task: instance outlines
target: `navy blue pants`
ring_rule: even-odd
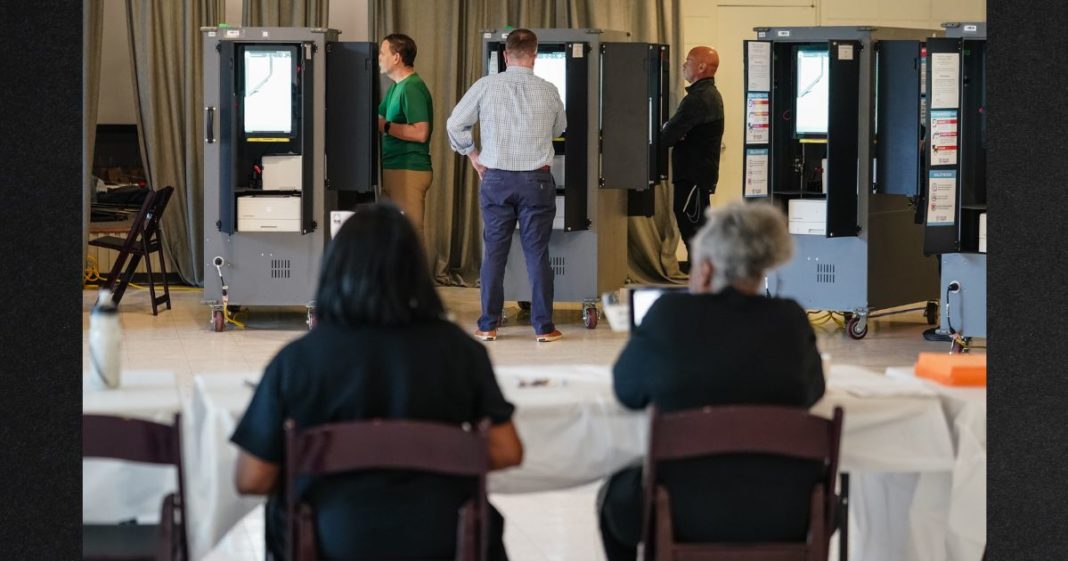
[[[478,321],[478,329],[485,332],[499,327],[503,306],[503,281],[513,233],[518,222],[531,292],[531,321],[536,335],[550,333],[555,329],[552,319],[554,279],[549,260],[548,247],[556,210],[555,183],[549,171],[511,171],[488,169],[482,179],[479,198],[483,221],[483,256],[480,274],[481,315]]]

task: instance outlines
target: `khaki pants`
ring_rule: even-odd
[[[384,196],[396,204],[409,218],[416,230],[421,240],[423,240],[423,229],[425,202],[426,194],[431,184],[433,176],[432,171],[420,171],[396,169],[384,169],[382,179],[382,192]]]

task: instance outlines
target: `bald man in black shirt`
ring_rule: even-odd
[[[683,66],[683,77],[691,83],[675,114],[662,128],[662,141],[673,148],[672,156],[674,196],[673,208],[677,224],[688,254],[692,251],[690,239],[705,222],[704,214],[718,182],[719,162],[724,125],[724,108],[722,98],[716,87],[714,77],[719,65],[719,54],[714,48],[699,46],[690,50]],[[683,272],[689,273],[689,263],[682,266]]]

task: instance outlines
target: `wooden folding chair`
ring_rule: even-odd
[[[174,465],[177,471],[177,492],[168,494],[162,501],[160,523],[151,525],[133,524],[110,525],[94,524],[83,524],[82,559],[88,561],[189,561],[185,516],[185,501],[181,452],[180,415],[175,415],[173,426],[148,421],[101,415],[82,415],[83,443],[82,458],[107,458],[139,463]]]
[[[410,470],[477,478],[477,494],[461,508],[458,519],[457,550],[454,557],[437,561],[484,561],[487,555],[489,532],[489,510],[486,487],[489,464],[487,433],[490,421],[484,419],[474,430],[465,430],[457,426],[425,421],[376,419],[372,420],[322,425],[303,430],[296,429],[294,421],[286,420],[286,471],[288,547],[291,561],[317,561],[318,552],[312,507],[297,495],[297,478],[301,476],[316,476],[363,470]]]
[[[643,561],[827,561],[830,537],[835,530],[838,500],[835,491],[843,414],[841,407],[835,407],[832,421],[813,416],[803,409],[772,406],[718,406],[666,414],[653,410],[651,417],[650,446],[644,467]],[[656,466],[661,462],[734,454],[758,454],[823,462],[825,472],[811,493],[809,527],[805,542],[735,543],[676,543],[672,521],[671,500],[667,489],[657,481]]]
[[[174,190],[170,185],[157,191],[150,191],[137,215],[133,218],[130,230],[125,237],[105,236],[89,241],[89,245],[115,250],[118,254],[102,288],[110,290],[113,295],[113,302],[119,303],[141,259],[144,258],[148,276],[150,299],[153,315],[157,315],[158,306],[165,303],[168,310],[171,309],[165,259],[161,240],[159,223]],[[151,256],[154,252],[158,255],[163,288],[163,294],[157,298]]]

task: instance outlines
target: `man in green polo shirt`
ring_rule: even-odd
[[[413,39],[403,34],[390,34],[382,41],[378,56],[380,71],[394,82],[383,97],[378,109],[378,130],[384,135],[382,143],[383,193],[406,214],[422,238],[425,198],[433,177],[429,149],[433,118],[433,106],[430,93],[425,83],[413,69],[417,50]]]

